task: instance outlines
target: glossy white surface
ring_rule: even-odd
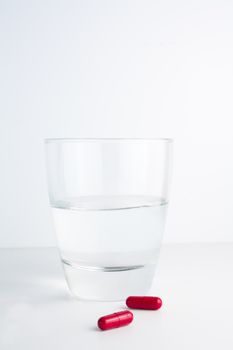
[[[50,248],[0,249],[0,350],[56,350],[96,350],[119,349],[124,350],[135,349],[184,350],[208,349],[215,350],[220,349],[229,350],[233,348],[232,318],[233,312],[233,304],[232,300],[233,290],[232,276],[233,262],[233,243],[223,244],[180,244],[164,245],[162,251],[156,277],[157,282],[154,286],[151,294],[158,295],[164,300],[164,307],[158,311],[134,311],[135,320],[130,326],[105,332],[99,331],[96,327],[96,322],[99,317],[125,308],[124,303],[85,302],[76,300],[71,297],[66,285],[56,249]]]

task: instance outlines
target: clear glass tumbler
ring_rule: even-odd
[[[76,296],[83,299],[100,300],[122,300],[131,295],[143,295],[147,293],[151,285],[153,278],[164,228],[168,201],[168,191],[170,175],[172,143],[172,139],[46,139],[46,151],[49,195],[58,243],[66,278],[71,291]]]

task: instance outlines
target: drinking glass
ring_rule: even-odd
[[[172,139],[45,139],[49,196],[60,254],[68,286],[73,294],[81,299],[100,300],[122,300],[131,295],[144,295],[149,291],[153,278],[163,234],[168,203],[168,190],[170,177],[172,149]]]

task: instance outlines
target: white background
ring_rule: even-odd
[[[60,0],[0,0],[1,68],[0,95],[0,246],[53,246],[56,242],[49,211],[44,164],[43,138],[50,137],[171,137],[175,139],[174,151],[174,166],[171,199],[165,242],[230,241],[233,237],[232,203],[233,193],[232,125],[233,109],[233,2],[229,0],[162,1],[146,0]]]

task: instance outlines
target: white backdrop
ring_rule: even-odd
[[[171,137],[175,139],[174,165],[171,200],[165,238],[165,242],[228,241],[233,239],[232,199],[233,195],[233,161],[232,157],[233,141],[232,133],[233,101],[233,2],[226,0],[164,1],[144,0],[39,0],[0,0],[1,67],[0,94],[1,98],[0,111],[0,246],[50,246],[56,244],[48,204],[44,164],[43,137]]]

